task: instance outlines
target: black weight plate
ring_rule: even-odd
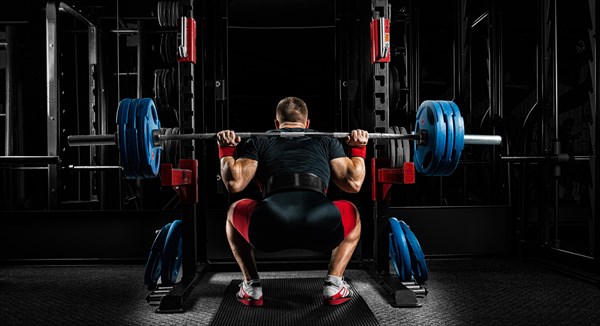
[[[390,160],[390,167],[395,167],[396,165],[396,140],[394,139],[389,139],[389,145],[388,143],[389,148]],[[394,128],[392,125],[388,130],[389,133],[394,133]]]
[[[396,167],[400,168],[401,167],[402,167],[405,161],[403,144],[401,140],[402,139],[396,139],[396,157],[397,155],[396,162]],[[400,130],[398,126],[394,126],[394,132],[396,135],[400,135]]]
[[[159,26],[162,26],[162,3],[160,0],[157,4],[157,15]]]
[[[163,150],[164,156],[163,154],[164,159],[163,163],[168,164],[172,164],[170,152],[171,151],[172,141],[165,141],[164,143],[163,141],[164,152]],[[172,128],[167,128],[165,132],[165,136],[166,134],[167,136],[171,134]]]
[[[411,150],[410,141],[407,139],[402,139],[401,142],[402,142],[404,154],[403,153],[404,158],[404,162],[410,162],[411,160]],[[403,127],[400,127],[399,129],[399,133],[402,135],[406,135],[408,134],[407,130]]]
[[[179,154],[180,142],[178,141],[174,143],[176,144],[175,145],[173,149],[173,156],[174,164],[178,164],[179,158]],[[174,127],[174,134],[180,134],[180,130],[177,126],[175,129]]]

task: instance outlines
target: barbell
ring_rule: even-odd
[[[401,150],[401,144],[410,141],[414,141],[414,161],[417,172],[430,176],[443,176],[451,174],[457,167],[464,145],[499,145],[503,141],[500,135],[469,135],[464,133],[464,122],[457,105],[451,101],[424,101],[417,110],[415,129],[413,133],[398,132],[398,127],[394,133],[369,133],[369,139],[390,139],[391,146],[398,149],[396,155],[398,164],[408,159],[405,148]],[[127,98],[120,101],[117,111],[117,130],[116,134],[94,135],[70,135],[67,139],[69,146],[117,145],[125,176],[130,179],[157,177],[160,165],[161,147],[165,142],[188,140],[208,140],[217,138],[215,133],[171,134],[161,134],[161,129],[156,108],[152,98],[131,99]],[[263,136],[291,138],[308,136],[313,137],[323,137],[344,138],[348,136],[349,132],[235,132],[241,138],[246,138]]]

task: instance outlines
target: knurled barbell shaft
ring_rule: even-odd
[[[241,138],[246,138],[262,136],[296,137],[311,136],[341,138],[347,137],[349,133],[345,132],[271,132],[267,133],[263,132],[240,132],[235,134]],[[69,146],[86,146],[109,145],[116,145],[117,139],[115,134],[108,134],[106,135],[70,135],[67,139]],[[154,139],[156,144],[166,141],[198,140],[216,139],[216,133],[179,134],[163,135],[155,133]],[[464,137],[464,144],[471,145],[500,145],[503,139],[498,135],[480,135],[466,134]],[[369,133],[369,139],[398,139],[419,140],[419,135],[409,134],[404,135],[388,133]]]
[[[267,132],[236,132],[235,134],[241,138],[247,138],[263,136],[271,137],[275,136],[289,138],[309,136],[314,137],[322,137],[345,138],[350,134],[346,132]],[[182,134],[158,135],[158,141],[181,140],[195,140],[216,139],[216,133],[207,133],[205,134]],[[387,133],[369,133],[369,139],[416,139],[419,137],[411,134],[403,135]]]

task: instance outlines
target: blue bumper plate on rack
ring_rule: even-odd
[[[182,224],[181,220],[174,220],[172,223],[165,241],[163,252],[161,274],[161,280],[163,285],[172,285],[176,283],[180,270],[183,257],[182,256],[183,251],[182,248]]]
[[[410,281],[412,272],[410,255],[406,237],[399,222],[396,218],[393,217],[389,219],[391,228],[390,239],[390,255],[394,269],[398,277],[403,281]]]
[[[146,265],[144,279],[144,284],[148,286],[149,289],[154,289],[161,275],[162,256],[165,242],[167,235],[172,223],[168,223],[160,230],[155,239],[152,245],[148,259]]]
[[[419,284],[423,284],[428,278],[427,265],[426,267],[425,257],[420,245],[416,237],[407,224],[403,221],[398,221],[406,237],[409,248],[410,257],[412,269],[412,273],[415,279]]]

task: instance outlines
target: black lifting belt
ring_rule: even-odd
[[[265,198],[274,192],[285,190],[311,190],[325,194],[326,190],[326,186],[321,178],[311,173],[294,173],[292,174],[288,174],[272,176],[267,179],[264,190],[264,196]]]

